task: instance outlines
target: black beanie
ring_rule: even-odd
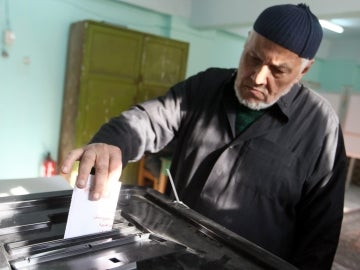
[[[323,35],[322,28],[317,17],[312,13],[307,5],[303,4],[294,5],[290,4],[286,4],[284,5],[276,5],[268,8],[263,11],[256,20],[253,27],[256,32],[275,43],[295,53],[303,58],[313,59],[320,45]]]

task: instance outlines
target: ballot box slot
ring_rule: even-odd
[[[46,250],[38,249],[35,253],[33,249],[29,256],[18,256],[18,258],[10,261],[11,266],[15,269],[20,269],[47,262],[57,260],[67,259],[71,257],[87,254],[87,256],[91,253],[112,249],[114,253],[123,253],[128,255],[118,255],[117,257],[111,256],[108,260],[113,259],[112,264],[116,257],[120,261],[126,263],[130,262],[129,259],[123,259],[126,257],[131,257],[135,260],[147,258],[153,256],[152,253],[157,255],[164,253],[170,252],[173,250],[185,249],[185,247],[175,243],[170,242],[159,237],[147,233],[117,238],[93,238],[81,237],[65,239],[59,242],[64,242],[54,249],[51,248]]]
[[[58,260],[69,257],[84,254],[88,254],[95,251],[104,250],[117,246],[127,245],[131,243],[138,242],[142,235],[129,236],[118,239],[111,238],[110,235],[100,235],[96,234],[100,237],[79,237],[59,240],[60,243],[48,243],[44,246],[39,245],[32,250],[28,250],[26,246],[22,248],[23,254],[17,254],[16,259],[10,261],[10,263],[16,270],[18,266],[27,266],[54,260]],[[148,239],[146,235],[142,237]]]
[[[69,247],[79,245],[91,245],[100,241],[111,239],[115,239],[123,236],[119,232],[118,230],[113,230],[109,232],[96,233],[95,234],[77,237],[65,239],[61,239],[51,240],[47,241],[47,239],[38,239],[31,241],[22,241],[7,243],[6,242],[4,246],[7,251],[10,255],[30,255],[45,251],[49,251],[57,249]]]
[[[52,235],[54,236],[46,237],[38,237],[34,239],[28,240],[23,240],[11,242],[4,243],[4,248],[8,254],[12,255],[22,253],[21,249],[26,246],[30,246],[43,243],[57,240],[62,239],[61,235]]]

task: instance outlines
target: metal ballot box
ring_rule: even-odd
[[[115,219],[112,231],[72,238],[63,239],[72,192],[69,190],[30,194],[0,198],[0,269],[93,269],[127,269],[149,270],[156,269],[176,270],[199,269],[213,270],[226,269],[295,269],[292,265],[224,228],[181,204],[172,201],[163,195],[151,189],[123,185],[119,197]]]

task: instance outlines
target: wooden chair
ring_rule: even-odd
[[[146,169],[145,164],[145,157],[142,157],[142,158],[139,163],[138,180],[138,185],[141,186],[149,186],[158,191],[162,193],[164,193],[165,192],[168,180],[166,169],[169,169],[171,162],[172,161],[168,158],[160,158],[161,160],[161,167],[159,177],[154,176],[150,171]]]

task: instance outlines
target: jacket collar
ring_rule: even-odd
[[[302,87],[303,86],[299,83],[297,83],[293,85],[291,89],[287,94],[283,96],[278,100],[276,104],[277,104],[279,108],[282,112],[287,118],[290,118],[291,114],[291,112],[292,104],[295,98],[298,94]]]

